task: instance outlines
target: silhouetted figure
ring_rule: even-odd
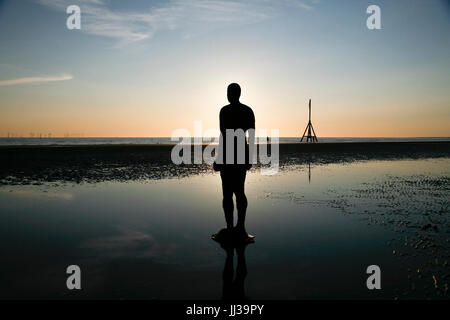
[[[239,102],[241,92],[241,88],[237,83],[233,83],[228,86],[227,95],[230,104],[222,108],[220,112],[220,126],[221,136],[220,140],[222,153],[223,164],[214,162],[214,169],[220,172],[222,182],[223,200],[223,207],[228,231],[233,230],[233,236],[240,237],[244,239],[253,238],[253,236],[248,235],[245,229],[245,221],[247,205],[247,200],[244,188],[246,175],[246,171],[251,168],[251,160],[249,154],[249,148],[247,140],[245,137],[245,163],[238,164],[238,137],[234,137],[234,161],[228,164],[226,155],[227,137],[227,129],[231,129],[235,130],[242,129],[245,133],[250,129],[255,129],[255,119],[254,114],[251,108]],[[236,204],[238,215],[237,226],[233,229],[233,210],[234,212],[233,193],[236,198]],[[250,134],[254,135],[254,130]]]

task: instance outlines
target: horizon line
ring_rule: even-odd
[[[32,137],[22,136],[1,136],[0,139],[164,139],[171,139],[171,136],[106,136],[41,136],[36,136]],[[422,138],[431,138],[450,139],[450,136],[324,136],[319,139],[393,139]],[[179,138],[218,138],[215,136],[185,136],[183,137],[176,137]],[[284,136],[282,137],[277,137],[280,139],[301,139],[301,136]],[[271,138],[271,136],[258,136],[255,138]]]

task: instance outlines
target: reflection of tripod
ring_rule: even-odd
[[[300,142],[302,142],[306,135],[306,142],[318,142],[314,129],[311,122],[311,99],[309,99],[309,121],[307,126],[302,137]],[[307,135],[305,134],[308,133]]]
[[[311,181],[311,164],[312,163],[308,162],[308,174],[309,184]]]

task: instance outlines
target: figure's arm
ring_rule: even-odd
[[[216,171],[220,171],[222,167],[223,161],[223,138],[225,134],[225,131],[223,117],[222,109],[219,114],[220,133],[219,138],[219,145],[218,152],[216,155],[216,159],[213,164],[213,169]]]
[[[249,153],[249,163],[247,167],[247,171],[249,168],[250,170],[251,164],[256,164],[256,159],[254,159],[254,154],[256,154],[255,149],[256,144],[255,143],[255,119],[253,111],[251,111],[249,125],[248,133]]]
[[[220,127],[220,131],[222,135],[225,135],[226,131],[225,133],[226,130],[223,119],[223,112],[221,109],[219,116]]]

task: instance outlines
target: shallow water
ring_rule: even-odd
[[[245,187],[248,199],[247,230],[256,236],[255,243],[248,245],[245,251],[246,266],[245,293],[250,299],[383,298],[448,298],[449,216],[449,200],[450,159],[429,159],[427,160],[373,161],[315,166],[294,166],[273,176],[262,176],[258,171],[249,173]],[[91,184],[23,186],[0,186],[0,232],[2,236],[0,266],[1,298],[79,298],[220,299],[222,295],[222,274],[227,253],[209,237],[224,225],[221,203],[221,187],[219,174],[207,174],[178,179],[153,180],[126,183],[110,182]],[[66,290],[66,267],[75,264],[82,269],[82,291]],[[373,263],[381,267],[382,290],[368,290],[366,286],[366,268]]]

